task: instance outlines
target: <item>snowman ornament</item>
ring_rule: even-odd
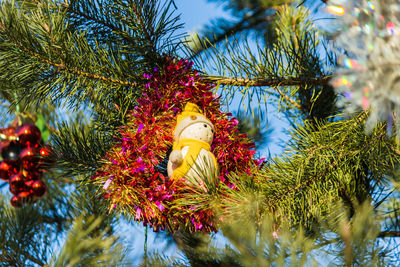
[[[184,179],[187,184],[196,186],[207,192],[206,182],[211,183],[215,182],[218,175],[218,165],[215,157],[211,151],[211,146],[213,139],[215,129],[213,125],[200,111],[199,107],[192,103],[187,103],[182,113],[177,116],[177,123],[174,132],[174,138],[173,149],[169,157],[168,166],[168,176],[172,179]]]

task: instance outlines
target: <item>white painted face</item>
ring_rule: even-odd
[[[180,135],[179,138],[181,140],[185,138],[189,138],[202,141],[211,144],[213,140],[213,136],[214,134],[212,129],[210,125],[207,124],[202,122],[198,122],[191,125],[190,125],[183,130]]]

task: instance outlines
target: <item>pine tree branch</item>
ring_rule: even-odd
[[[119,31],[121,30],[110,23],[105,22],[107,21],[100,20],[92,16],[90,16],[84,13],[79,11],[80,10],[71,9],[71,6],[66,4],[65,5],[71,17],[78,19],[80,17],[84,18],[87,20],[92,21],[103,26],[108,28],[112,31]]]
[[[23,253],[25,257],[29,259],[31,261],[39,265],[40,266],[44,266],[45,263],[34,257],[27,253]]]
[[[132,82],[124,81],[116,79],[110,77],[106,77],[95,74],[89,73],[79,70],[67,67],[64,63],[57,63],[50,60],[44,58],[37,53],[25,47],[19,42],[10,35],[6,30],[4,25],[0,24],[0,28],[7,36],[16,46],[27,54],[41,62],[56,68],[59,71],[65,71],[72,74],[85,77],[91,79],[105,81],[103,82],[118,84],[126,86],[136,86],[136,83]]]
[[[148,42],[153,52],[156,52],[156,47],[154,42],[153,41],[152,36],[155,36],[153,26],[152,28],[152,24],[146,25],[144,21],[143,20],[142,15],[137,6],[133,1],[130,1],[133,9],[138,20],[139,26],[142,28]],[[148,27],[151,27],[150,32],[148,31]]]
[[[299,184],[294,187],[288,189],[274,196],[269,197],[270,201],[269,199],[267,206],[267,209],[272,210],[273,207],[277,204],[279,200],[295,191],[302,189],[302,188],[307,186],[313,182],[317,181],[324,177],[327,173],[331,172],[334,168],[338,166],[338,161],[334,159],[334,162],[330,164],[330,166],[323,171],[318,175],[310,178]],[[339,155],[338,158],[348,157],[349,156],[365,149],[373,144],[379,139],[386,135],[386,132],[382,130],[386,127],[387,127],[385,123],[379,130],[380,134],[376,136],[372,139],[368,143],[363,145],[362,147],[355,151],[350,151],[347,153]],[[365,117],[368,113],[364,113],[359,119],[360,120]]]
[[[18,250],[17,254],[18,253],[19,253],[23,254],[26,259],[39,265],[40,266],[44,266],[45,264],[45,263],[34,257],[25,251],[23,250]],[[1,257],[2,258],[10,264],[15,264],[15,266],[18,266],[17,262],[13,261],[11,261],[9,260],[16,257],[12,255],[8,252],[3,250],[0,255]],[[9,265],[12,266],[14,265]],[[14,253],[16,253],[15,251]]]
[[[228,29],[222,34],[220,34],[216,36],[211,40],[209,40],[210,44],[214,45],[243,31],[252,29],[261,23],[271,21],[273,17],[275,14],[265,17],[260,17],[260,15],[264,14],[266,10],[262,9],[257,11],[250,15],[248,15],[244,17],[238,22]],[[196,52],[191,55],[189,59],[192,59],[196,57],[205,50],[203,49],[198,49]],[[254,20],[250,23],[246,23],[251,19]]]

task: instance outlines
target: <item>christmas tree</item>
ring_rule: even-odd
[[[219,2],[232,12],[232,21],[219,19],[199,33],[189,36],[181,34],[179,14],[174,1],[141,0],[41,1],[4,0],[0,5],[0,81],[1,113],[0,136],[2,193],[0,199],[0,266],[132,266],[136,260],[131,255],[144,255],[139,261],[142,266],[219,266],[354,265],[369,266],[398,264],[398,239],[400,232],[397,195],[399,191],[398,167],[400,161],[396,88],[397,72],[385,50],[397,56],[396,42],[400,25],[396,18],[400,3],[394,0],[387,5],[381,1],[262,1],[228,0]],[[288,139],[281,154],[264,158],[260,154],[276,133],[261,129],[262,118],[251,114],[264,114],[283,117],[289,122]],[[177,257],[161,252],[149,253],[147,243],[149,229],[180,250]],[[240,102],[248,112],[234,115],[227,112],[232,102]],[[131,239],[139,238],[140,231],[145,232],[144,248],[132,247]],[[340,22],[325,28],[318,23],[320,17]]]

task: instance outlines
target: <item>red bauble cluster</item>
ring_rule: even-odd
[[[1,130],[3,140],[0,141],[0,148],[2,160],[0,163],[0,179],[9,182],[9,186],[10,192],[14,195],[11,200],[12,207],[21,207],[25,202],[30,203],[43,196],[46,192],[46,184],[41,180],[41,176],[44,170],[43,167],[46,163],[50,163],[49,154],[50,156],[50,147],[43,144],[40,130],[34,124],[25,124],[17,128],[11,127]]]

